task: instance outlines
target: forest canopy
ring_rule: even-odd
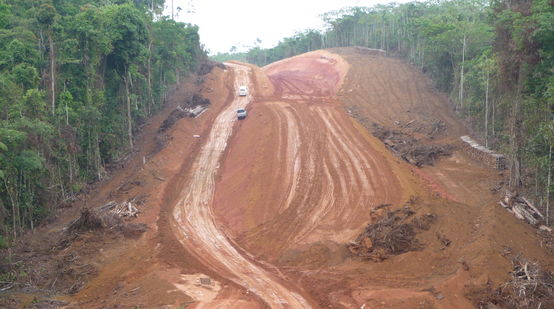
[[[205,54],[200,45],[197,27],[162,17],[164,0],[26,0],[0,0],[0,247],[7,237],[16,237],[27,229],[35,226],[59,205],[70,201],[86,184],[106,176],[106,166],[133,148],[134,136],[141,124],[162,107],[168,89],[196,67],[198,62]]]

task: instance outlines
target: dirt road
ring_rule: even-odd
[[[348,242],[367,221],[368,211],[379,204],[399,202],[399,183],[383,155],[374,149],[343,112],[333,95],[340,86],[347,66],[338,57],[320,52],[268,67],[265,71],[276,92],[272,97],[257,101],[250,114],[231,139],[236,109],[246,106],[252,98],[252,94],[245,98],[236,98],[216,119],[209,137],[192,167],[191,183],[184,189],[174,214],[181,236],[180,241],[209,267],[256,294],[271,307],[310,308],[309,303],[298,293],[294,283],[285,281],[264,269],[276,269],[269,264],[287,249],[316,241],[328,240],[339,243]],[[247,67],[232,65],[236,73],[235,89],[244,84],[265,89],[269,85],[255,85],[249,80]],[[257,182],[272,181],[263,192],[276,197],[272,200],[248,198],[254,188],[253,178]],[[274,127],[278,133],[276,139],[259,137],[260,130],[267,126]],[[266,123],[258,123],[257,106],[270,110]],[[273,166],[265,172],[258,173],[258,166]],[[257,258],[254,254],[268,256],[267,260]],[[251,260],[264,261],[263,268]],[[267,150],[268,155],[259,153],[262,148]],[[315,74],[315,79],[309,79],[306,75]],[[239,232],[245,232],[237,238]],[[215,183],[216,176],[220,181]]]
[[[419,168],[404,162],[367,131],[374,122],[393,131],[412,123],[411,131],[423,142],[454,143],[466,130],[449,108],[445,97],[435,91],[422,73],[401,60],[367,53],[354,47],[308,53],[274,63],[263,68],[237,63],[214,69],[213,73],[189,83],[212,101],[203,117],[179,119],[166,135],[160,136],[158,128],[190,91],[185,88],[171,97],[172,107],[150,125],[139,155],[98,192],[89,204],[102,205],[116,198],[126,201],[142,195],[149,196],[137,220],[149,226],[143,237],[91,244],[87,239],[73,242],[72,251],[82,255],[83,264],[103,265],[98,274],[70,300],[78,309],[117,306],[153,308],[164,307],[257,309],[262,308],[475,308],[468,296],[472,288],[505,283],[513,265],[506,254],[508,248],[552,267],[552,258],[541,246],[532,228],[520,222],[496,204],[498,196],[489,189],[501,180],[498,171],[488,170],[457,151],[450,157],[437,161],[434,166]],[[413,218],[435,218],[426,227],[415,228],[418,248],[376,262],[361,258],[348,250],[348,245],[376,218],[371,210],[388,203],[387,209],[409,209]],[[442,131],[431,139],[424,138],[427,128],[438,120],[445,122]],[[236,109],[247,107],[248,117],[243,121],[236,121]],[[248,97],[237,97],[236,91],[240,85],[249,85]],[[121,192],[122,184],[140,183],[128,192]],[[60,250],[60,266],[70,257]],[[160,138],[168,143],[158,150]]]
[[[276,277],[251,261],[247,255],[238,251],[215,221],[212,212],[212,203],[215,186],[215,178],[217,174],[221,157],[228,143],[236,118],[236,110],[240,108],[246,108],[252,99],[251,91],[246,97],[238,97],[216,118],[209,136],[205,144],[202,148],[192,168],[191,182],[182,190],[182,197],[175,207],[174,214],[177,228],[182,233],[179,238],[185,247],[207,266],[230,279],[261,298],[270,308],[310,308],[307,301],[298,294],[282,285]],[[228,64],[235,72],[235,90],[241,85],[251,85],[249,68],[240,65]]]

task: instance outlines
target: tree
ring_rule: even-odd
[[[175,80],[174,74],[162,82],[155,82],[162,59],[154,43],[170,47],[171,60],[163,64],[164,71],[175,72],[180,76],[193,69],[196,63],[204,54],[200,47],[197,27],[177,23],[173,26],[152,31],[153,26],[161,20],[164,0],[110,0],[104,1],[82,0],[28,1],[0,0],[0,236],[4,239],[9,234],[16,237],[27,228],[31,228],[59,204],[69,199],[82,188],[82,184],[103,178],[105,174],[104,166],[124,155],[132,143],[133,127],[163,106],[165,92]],[[149,68],[147,58],[152,62]]]
[[[38,21],[41,28],[45,29],[48,37],[49,48],[50,66],[50,83],[51,105],[51,109],[52,115],[55,111],[56,97],[56,55],[54,46],[53,31],[53,27],[56,21],[57,17],[57,13],[55,8],[51,5],[46,3],[41,5],[36,17]]]
[[[111,52],[107,57],[107,62],[110,67],[114,68],[124,82],[127,116],[128,140],[130,149],[133,149],[133,136],[131,106],[131,100],[129,87],[130,81],[129,69],[130,65],[145,53],[148,36],[146,25],[144,21],[144,16],[136,9],[130,5],[120,5],[106,8],[103,18],[105,28],[111,38],[113,48]]]

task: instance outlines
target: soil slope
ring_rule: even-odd
[[[170,98],[172,106],[146,127],[141,151],[130,159],[122,171],[97,189],[87,200],[88,206],[99,206],[112,199],[123,200],[147,193],[148,198],[135,222],[145,223],[149,228],[140,238],[106,239],[101,232],[91,232],[69,246],[98,271],[77,294],[62,299],[71,308],[109,308],[119,306],[194,308],[474,308],[470,298],[472,288],[499,284],[507,279],[512,266],[510,256],[520,253],[549,269],[553,269],[553,259],[541,246],[534,229],[517,220],[497,205],[498,194],[490,191],[502,178],[501,174],[472,161],[459,151],[426,167],[416,167],[399,158],[369,132],[377,123],[382,129],[407,131],[424,144],[455,144],[460,135],[468,133],[449,108],[445,97],[435,92],[422,74],[405,62],[362,49],[344,48],[308,53],[274,63],[263,68],[241,63],[229,63],[226,70],[216,68],[196,90],[188,84]],[[434,218],[414,229],[414,247],[399,248],[400,254],[383,254],[378,261],[358,257],[349,247],[366,226],[386,217],[386,209],[403,211],[413,218]],[[200,91],[212,101],[211,107],[198,118],[178,120],[162,138],[167,142],[156,149],[160,136],[157,129],[186,91]],[[75,211],[44,231],[44,235],[56,235],[76,215]],[[247,108],[249,117],[240,121],[235,118],[237,108]],[[236,91],[240,85],[249,85],[249,96],[239,97]]]

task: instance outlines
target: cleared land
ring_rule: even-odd
[[[242,63],[228,63],[226,69],[216,68],[199,83],[185,85],[170,97],[171,107],[145,127],[140,151],[111,179],[97,188],[86,204],[100,206],[113,199],[120,201],[147,194],[136,221],[149,227],[142,237],[120,240],[93,232],[84,234],[56,255],[62,261],[69,251],[80,253],[80,259],[98,270],[68,301],[75,308],[122,305],[126,306],[214,308],[473,308],[485,288],[492,288],[509,279],[515,257],[521,255],[540,263],[544,269],[553,269],[553,258],[536,236],[536,230],[518,220],[497,205],[500,173],[471,160],[455,146],[459,137],[468,133],[449,108],[445,97],[433,90],[427,78],[407,63],[362,49],[345,48],[307,53],[260,68]],[[199,117],[172,120],[173,126],[157,131],[186,92],[196,91],[211,100],[210,108]],[[236,120],[235,110],[246,107],[249,116],[243,121]],[[71,219],[44,230],[44,235],[53,235]],[[240,85],[249,85],[250,93],[245,97],[236,96]],[[419,168],[405,160],[423,158]]]

